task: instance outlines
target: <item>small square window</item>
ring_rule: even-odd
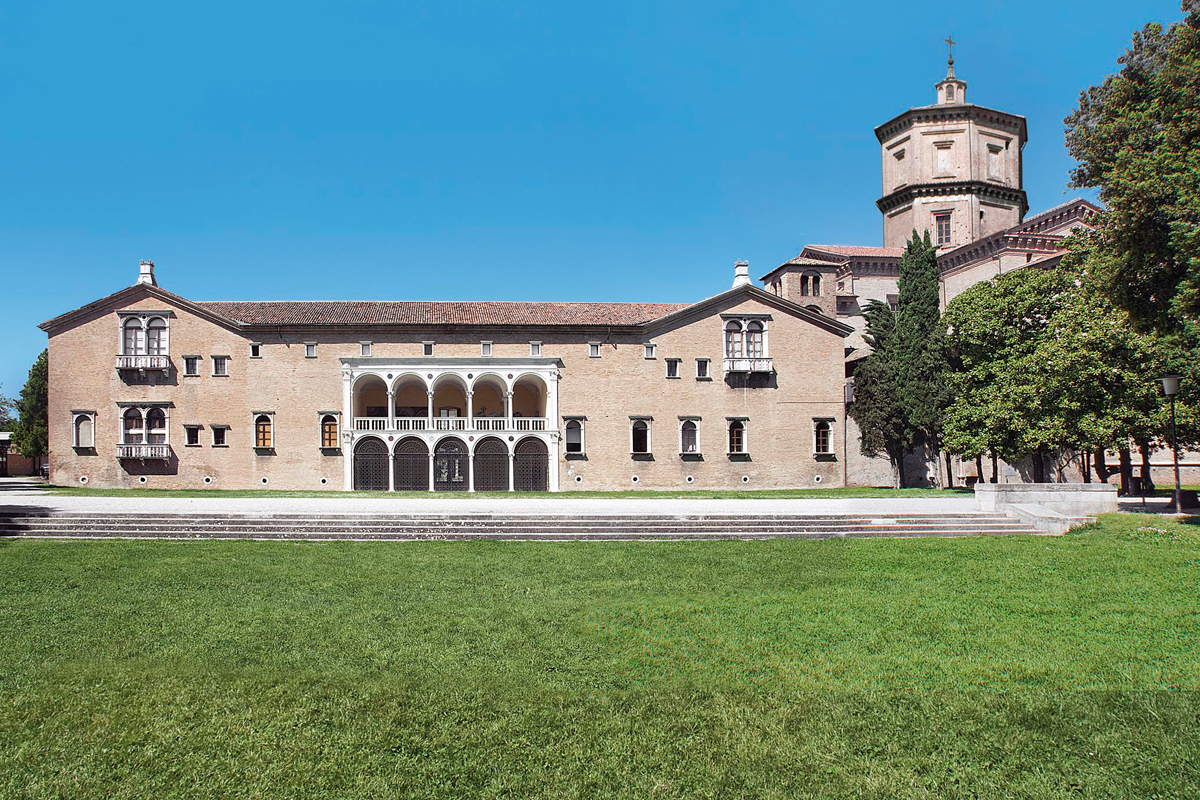
[[[372,354],[372,342],[360,342],[360,355],[363,357],[370,357]]]
[[[492,341],[481,341],[481,356],[488,357],[492,355]]]
[[[196,356],[186,356],[183,358],[184,364],[184,376],[199,376],[199,365],[200,357]]]
[[[213,368],[213,376],[228,376],[228,364],[229,358],[226,356],[212,356]]]
[[[541,357],[541,342],[530,342],[530,357]]]
[[[709,378],[709,359],[697,359],[696,364],[696,378],[701,380]]]
[[[185,428],[185,446],[200,446],[200,426],[188,425],[183,427]]]
[[[669,379],[679,379],[679,367],[680,359],[666,359],[665,363],[666,365],[666,377]]]
[[[656,345],[652,343],[648,343],[644,345],[644,359],[654,359],[657,357],[655,355]]]
[[[600,343],[589,343],[589,358],[597,358],[601,357],[601,347]]]
[[[317,347],[316,343],[308,342],[310,343],[305,343],[305,358],[317,358]]]
[[[434,342],[430,341],[426,341],[422,343],[423,352],[423,356],[430,357],[434,355]]]
[[[227,446],[227,432],[228,428],[224,426],[212,426],[212,442],[214,447],[222,447]]]
[[[261,343],[250,343],[250,358],[261,358]]]

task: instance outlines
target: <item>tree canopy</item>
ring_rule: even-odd
[[[40,459],[48,455],[48,351],[43,350],[30,369],[26,383],[21,391],[17,406],[19,419],[14,431],[14,442],[17,448],[24,456],[34,459]]]

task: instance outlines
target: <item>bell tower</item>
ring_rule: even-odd
[[[883,238],[885,247],[903,247],[915,228],[919,233],[928,230],[933,241],[945,251],[1019,224],[1029,207],[1023,184],[1022,150],[1027,138],[1025,117],[966,103],[967,83],[955,75],[952,37],[946,40],[950,47],[946,77],[935,84],[936,103],[912,108],[874,129],[881,146],[883,194],[876,204],[883,216]]]

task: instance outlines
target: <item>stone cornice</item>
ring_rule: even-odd
[[[961,120],[966,121],[973,121],[1008,130],[1017,136],[1022,147],[1027,139],[1027,130],[1025,117],[971,104],[958,105],[941,104],[912,108],[875,128],[875,133],[880,144],[889,140],[917,123]]]
[[[888,194],[876,201],[877,208],[885,214],[914,200],[919,197],[937,197],[968,194],[1019,204],[1022,216],[1028,211],[1028,200],[1024,190],[1001,186],[983,181],[948,181],[936,183],[926,183],[910,185]]]

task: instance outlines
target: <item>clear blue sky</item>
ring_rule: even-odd
[[[35,324],[134,282],[139,258],[155,259],[161,286],[193,299],[479,299],[692,301],[728,288],[734,259],[747,258],[755,277],[794,255],[805,242],[879,244],[879,158],[872,128],[910,106],[934,102],[933,83],[944,75],[946,34],[956,39],[956,66],[973,102],[1028,116],[1025,181],[1033,211],[1064,201],[1069,167],[1060,124],[1082,89],[1111,71],[1135,28],[1180,17],[1177,2],[1010,2],[904,5],[853,2],[671,3],[530,3],[510,2],[245,3],[0,3],[0,256],[5,294],[0,322],[0,391],[14,397],[45,338]]]

